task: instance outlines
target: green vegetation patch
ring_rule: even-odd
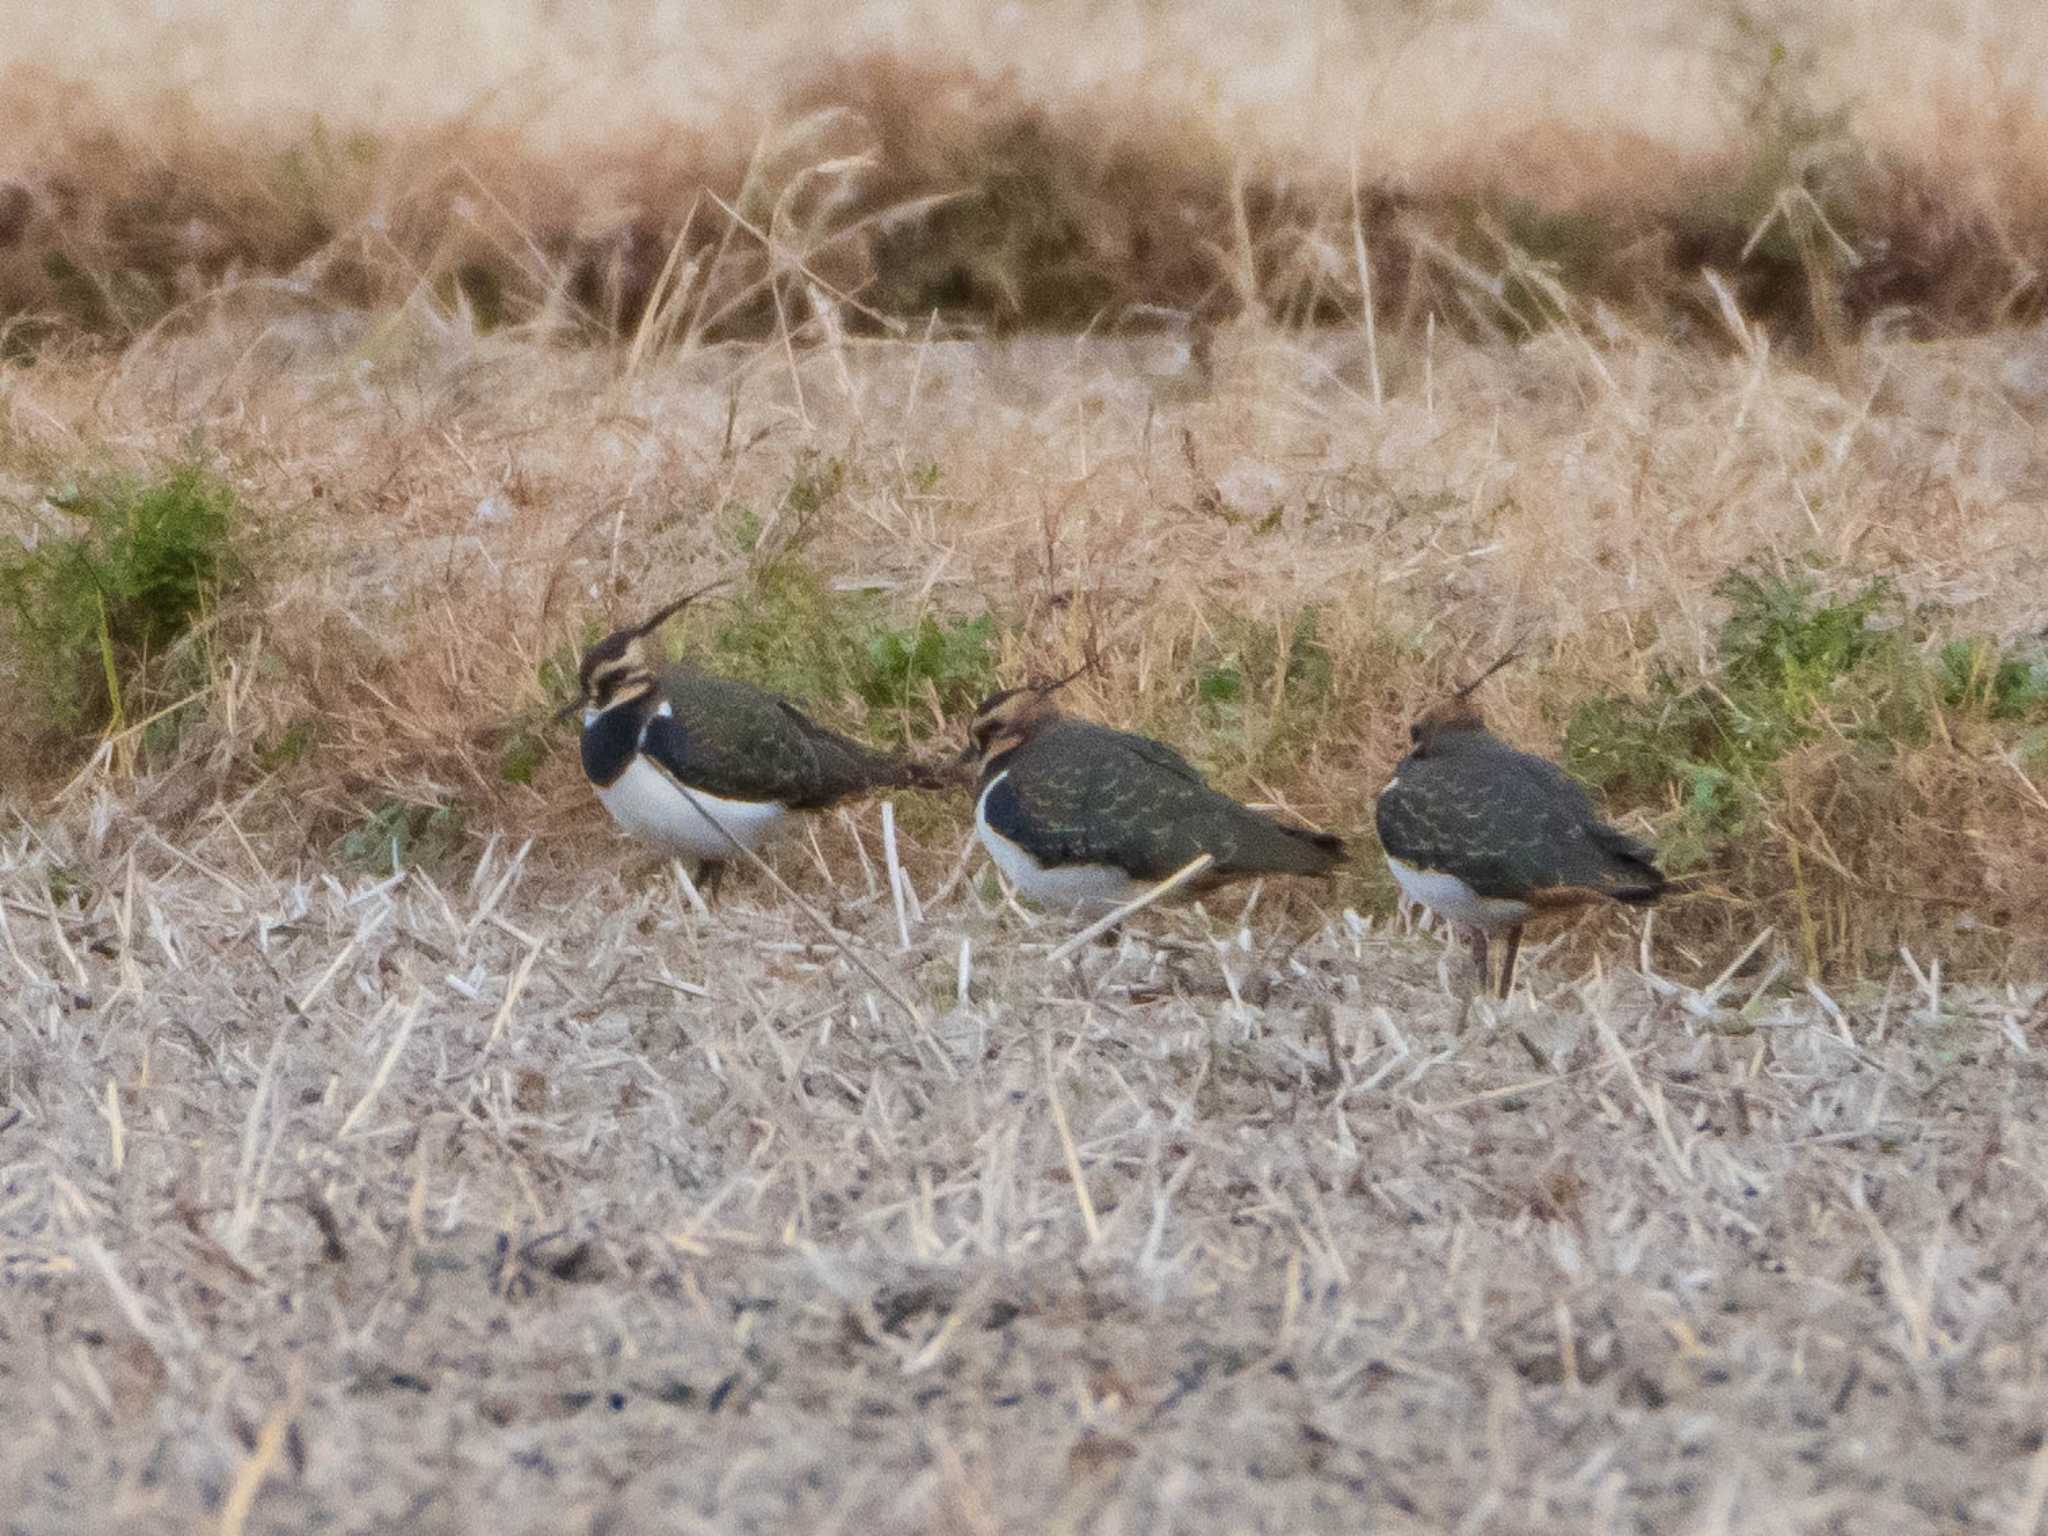
[[[188,464],[157,478],[115,478],[51,501],[74,521],[76,531],[57,534],[0,558],[0,607],[11,629],[20,675],[46,728],[72,739],[121,726],[142,707],[200,679],[205,670],[190,659],[171,660],[246,566],[236,549],[240,518],[233,490],[203,469]]]
[[[902,742],[927,738],[934,730],[933,704],[944,717],[964,713],[996,686],[995,626],[991,617],[947,618],[925,612],[907,625],[888,613],[880,593],[832,591],[815,569],[792,555],[768,563],[717,613],[709,636],[685,637],[684,651],[701,649],[709,668],[786,694],[807,709],[857,701],[865,710],[864,729],[878,739]]]
[[[943,622],[928,612],[906,629],[879,624],[867,631],[863,655],[854,680],[856,690],[872,711],[911,712],[923,701],[935,701],[945,715],[970,709],[995,687],[994,619],[985,614],[974,619]]]
[[[2048,703],[2048,648],[2023,657],[2003,649],[1995,642],[1980,638],[1952,641],[1941,647],[1935,658],[1940,695],[1945,708],[1999,722],[2026,721],[2040,717]]]
[[[1774,793],[1777,767],[1797,749],[1831,731],[1877,763],[1904,749],[1926,745],[1938,726],[2037,724],[2048,718],[2048,653],[2026,657],[1985,638],[1957,639],[1933,648],[1891,584],[1880,577],[1845,598],[1824,598],[1812,569],[1779,571],[1751,564],[1727,573],[1715,590],[1731,604],[1708,675],[1694,679],[1660,671],[1642,697],[1600,697],[1578,707],[1565,732],[1565,760],[1571,771],[1590,784],[1621,799],[1676,806],[1661,849],[1666,866],[1677,872],[1712,862],[1753,827]]]

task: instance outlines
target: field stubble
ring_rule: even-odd
[[[899,924],[882,888],[848,875],[825,905],[908,1012],[781,906],[741,891],[709,922],[665,879],[633,886],[548,850],[494,841],[467,876],[340,880],[314,865],[266,872],[226,826],[174,847],[109,803],[71,832],[12,835],[0,881],[10,1113],[0,1117],[1,1374],[9,1383],[0,1473],[16,1529],[845,1530],[1952,1531],[2031,1530],[2048,1488],[2042,1427],[2040,1011],[2023,995],[1947,988],[1936,973],[1832,994],[1728,977],[1700,990],[1622,967],[1563,985],[1538,964],[1540,998],[1466,1013],[1443,988],[1435,945],[1356,918],[1279,939],[1231,898],[1049,965],[1062,925],[1030,925],[965,882]]]

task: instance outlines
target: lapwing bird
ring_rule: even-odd
[[[975,829],[997,866],[1022,895],[1045,906],[1066,911],[1105,911],[1133,898],[1207,852],[1214,861],[1188,887],[1201,892],[1246,877],[1274,874],[1317,876],[1328,874],[1344,853],[1340,838],[1277,821],[1214,790],[1182,756],[1159,741],[1066,716],[1054,704],[1052,694],[1069,679],[991,694],[978,708],[962,760],[980,764]]]
[[[1649,847],[1599,819],[1585,789],[1548,760],[1516,750],[1492,736],[1470,695],[1512,655],[1418,718],[1410,728],[1411,749],[1377,799],[1377,833],[1392,873],[1407,896],[1469,932],[1483,985],[1487,979],[1489,938],[1505,936],[1498,996],[1509,997],[1524,924],[1540,916],[1606,900],[1638,905],[1655,903],[1667,884]]]
[[[914,760],[876,751],[815,723],[785,698],[740,681],[706,675],[686,665],[652,666],[644,655],[642,642],[705,589],[686,595],[637,626],[617,630],[587,649],[580,662],[578,695],[557,717],[582,712],[581,762],[600,800],[621,828],[668,853],[697,861],[699,882],[713,891],[734,848],[759,849],[796,813],[818,810],[871,791],[902,787],[937,788],[949,781],[942,771]]]

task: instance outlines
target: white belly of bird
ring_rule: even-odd
[[[1120,869],[1104,865],[1045,866],[1026,849],[994,829],[985,817],[988,796],[1006,775],[998,774],[976,802],[976,833],[1002,873],[1022,896],[1049,908],[1071,911],[1105,911],[1129,900],[1149,888],[1149,883],[1135,880]]]
[[[673,779],[642,757],[635,757],[624,773],[610,785],[596,789],[599,799],[626,832],[683,857],[699,860],[725,860],[735,856],[734,848],[704,814],[708,813],[744,847],[756,850],[773,836],[790,813],[781,803],[732,801],[696,789],[686,799]]]
[[[1482,897],[1460,878],[1446,872],[1420,870],[1389,855],[1387,862],[1396,880],[1407,897],[1452,922],[1489,931],[1503,930],[1525,921],[1534,909],[1529,904],[1515,899]]]

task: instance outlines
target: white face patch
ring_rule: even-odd
[[[706,816],[705,811],[746,848],[754,851],[771,839],[790,814],[780,803],[731,801],[697,789],[690,792],[696,804],[685,798],[673,779],[644,758],[636,756],[618,779],[595,792],[617,823],[630,834],[687,858],[721,860],[733,857],[736,851]]]
[[[1449,873],[1420,870],[1389,855],[1387,863],[1403,892],[1413,901],[1455,923],[1495,933],[1526,921],[1533,911],[1531,904],[1513,899],[1482,897],[1460,878]]]
[[[1023,897],[1049,908],[1064,911],[1107,911],[1149,889],[1149,883],[1135,880],[1121,870],[1105,865],[1079,865],[1048,868],[1020,845],[993,829],[985,818],[988,794],[1008,776],[1007,770],[997,775],[978,799],[976,809],[976,833],[1000,870]]]

